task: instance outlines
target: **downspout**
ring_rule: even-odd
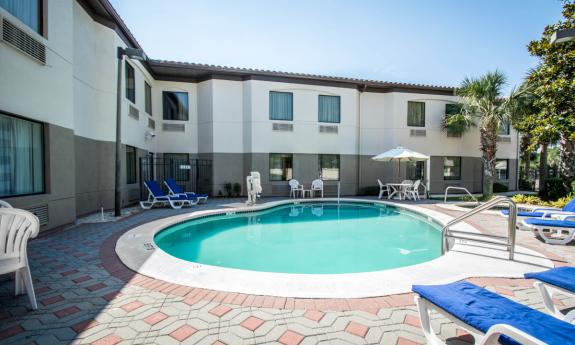
[[[520,168],[520,163],[521,165],[520,158],[520,140],[521,140],[519,131],[516,131],[516,162],[515,167],[516,165],[515,177],[516,175],[515,182],[515,191],[519,191]]]
[[[362,111],[361,104],[361,97],[362,93],[366,90],[368,84],[364,84],[357,90],[359,91],[358,95],[357,110],[358,115],[357,134],[357,190],[356,194],[359,195],[362,181],[361,178],[361,150],[361,109]]]

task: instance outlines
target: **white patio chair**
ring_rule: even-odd
[[[15,295],[23,294],[25,289],[28,295],[32,309],[37,310],[37,305],[34,289],[27,256],[27,243],[30,238],[35,238],[39,232],[39,222],[37,217],[30,212],[23,210],[4,207],[0,209],[0,275],[15,272]]]
[[[321,192],[321,198],[325,197],[324,196],[324,191],[323,193],[324,188],[324,184],[322,180],[320,179],[315,179],[317,180],[313,180],[311,186],[311,193],[314,198],[317,191]]]
[[[411,186],[406,187],[402,187],[401,192],[399,193],[403,194],[403,198],[406,199],[408,198],[409,194],[408,190],[413,187],[414,182],[411,180],[406,180],[408,179],[401,181],[401,184],[406,184]]]
[[[297,193],[299,192],[301,196],[303,193],[303,185],[300,184],[299,181],[298,181],[294,179],[290,179],[288,183],[290,187],[290,198],[293,197],[293,198],[297,197]]]
[[[419,189],[421,182],[420,180],[416,180],[411,186],[407,188],[406,192],[407,196],[414,199],[414,200],[418,200],[420,199],[419,194]]]
[[[379,185],[379,194],[378,199],[382,199],[383,195],[383,193],[387,193],[388,197],[390,195],[390,191],[389,186],[386,185],[382,183],[380,179],[377,179],[377,181]]]

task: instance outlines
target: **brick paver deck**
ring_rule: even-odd
[[[44,234],[29,243],[29,254],[39,307],[38,311],[29,311],[27,296],[13,297],[13,280],[5,276],[0,279],[0,344],[52,344],[65,343],[88,344],[141,344],[148,343],[171,344],[262,344],[421,344],[425,343],[412,294],[394,295],[363,299],[323,299],[279,298],[268,296],[257,296],[184,287],[148,278],[128,270],[116,257],[113,248],[115,241],[121,234],[139,224],[191,210],[154,209],[136,214],[116,222],[81,225]],[[537,309],[542,309],[542,303],[531,281],[520,279],[476,278],[471,281]],[[546,254],[558,265],[572,265],[575,261],[575,246],[547,246],[527,232],[518,232],[517,243]],[[433,319],[443,338],[454,344],[465,344],[473,339],[446,319],[437,315]],[[484,232],[504,234],[506,227],[504,218],[481,213],[469,221]],[[215,208],[233,201],[218,198],[203,205],[197,205],[193,210]],[[557,302],[568,308],[575,306],[575,300],[559,296]],[[452,215],[460,214],[455,211],[447,211],[432,204],[425,204],[429,208]]]

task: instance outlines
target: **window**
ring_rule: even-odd
[[[4,197],[31,194],[44,193],[44,162],[43,153],[44,148],[43,133],[43,128],[42,124],[6,115],[0,113],[0,197]]]
[[[506,159],[497,159],[495,165],[495,177],[500,180],[507,180],[509,177],[508,172],[509,174],[508,165],[508,160]]]
[[[145,112],[150,115],[152,115],[152,102],[151,87],[146,81],[145,84]]]
[[[418,102],[408,101],[408,114],[407,125],[417,127],[425,127],[425,102]]]
[[[340,123],[340,96],[330,96],[320,95],[318,100],[319,104],[319,113],[318,117],[319,117],[318,121],[321,122],[336,123]]]
[[[0,0],[0,7],[4,8],[8,12],[21,21],[33,30],[41,35],[43,34],[43,0]]]
[[[188,92],[177,92],[163,91],[163,120],[171,120],[188,121]]]
[[[129,184],[133,184],[137,182],[136,152],[136,148],[131,146],[126,146],[126,183]]]
[[[460,180],[461,178],[461,157],[445,157],[444,160],[444,180]]]
[[[413,180],[424,180],[424,162],[422,161],[419,161],[415,162],[408,162],[407,165],[407,178]]]
[[[508,122],[503,122],[499,128],[499,135],[509,135],[510,133],[510,123]]]
[[[324,155],[319,155],[320,178],[325,181],[333,180],[334,181],[338,181],[340,177],[340,155],[326,154]]]
[[[188,153],[163,153],[164,173],[164,179],[171,178],[175,179],[177,181],[190,181],[191,167]]]
[[[292,179],[293,175],[292,163],[293,163],[293,154],[285,154],[271,153],[269,157],[270,181],[287,181]]]
[[[133,103],[135,103],[135,74],[134,69],[126,60],[125,65],[125,76],[126,98],[128,99]]]
[[[293,121],[293,94],[288,92],[278,92],[270,91],[269,96],[269,120],[278,120]]]

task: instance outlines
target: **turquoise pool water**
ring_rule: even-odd
[[[260,212],[205,217],[176,225],[159,232],[154,238],[157,246],[168,253],[181,259],[208,265],[269,272],[315,274],[330,274],[374,271],[413,265],[433,259],[440,255],[441,236],[439,226],[414,213],[390,206],[383,207],[360,203],[319,203],[282,206]]]

